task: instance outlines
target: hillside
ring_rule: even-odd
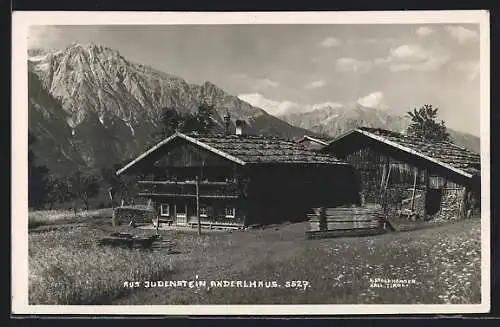
[[[86,45],[74,44],[63,50],[30,50],[28,54],[29,82],[29,129],[36,139],[33,150],[41,162],[57,173],[65,174],[79,167],[83,169],[98,169],[111,166],[141,153],[152,141],[152,136],[160,129],[159,120],[163,108],[172,108],[181,113],[195,112],[202,101],[214,105],[213,117],[221,128],[222,118],[228,111],[234,120],[241,119],[248,122],[248,133],[279,136],[287,138],[296,138],[306,134],[306,130],[293,126],[231,95],[208,81],[200,85],[191,84],[179,77],[128,61],[118,51],[99,45],[92,44]]]

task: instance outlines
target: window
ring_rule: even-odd
[[[199,211],[200,217],[208,217],[208,207],[206,206],[200,206]]]
[[[233,207],[226,207],[225,210],[225,217],[228,218],[234,218],[235,216],[235,208]]]
[[[161,204],[160,207],[160,215],[163,216],[168,216],[170,215],[169,210],[169,205],[167,204]]]
[[[429,188],[434,189],[440,189],[444,187],[446,182],[445,178],[444,178],[440,176],[433,175],[429,176]]]

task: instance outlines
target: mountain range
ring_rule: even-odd
[[[239,119],[247,121],[247,132],[251,134],[273,135],[291,139],[295,139],[307,134],[327,134],[333,137],[351,128],[362,125],[401,131],[409,124],[405,118],[388,114],[381,110],[361,107],[350,108],[335,104],[312,106],[308,112],[282,112],[279,117],[269,114],[265,109],[229,94],[209,81],[200,85],[188,83],[181,78],[126,59],[116,50],[97,44],[73,44],[63,50],[29,49],[28,57],[29,132],[37,139],[30,147],[37,157],[39,162],[58,174],[65,175],[77,170],[98,170],[126,160],[138,155],[151,145],[155,134],[161,130],[160,117],[164,108],[172,108],[181,113],[194,113],[202,103],[210,103],[214,109],[212,116],[218,128],[222,130],[224,114],[229,113],[233,120]],[[451,131],[456,143],[478,151],[479,139],[471,135]]]
[[[179,77],[159,71],[144,65],[128,61],[118,51],[99,45],[92,44],[86,45],[74,44],[61,51],[30,50],[28,54],[29,130],[36,139],[32,149],[40,163],[61,174],[66,174],[76,169],[98,169],[122,162],[141,153],[153,141],[153,136],[161,130],[160,119],[163,108],[173,108],[180,113],[194,113],[201,103],[210,103],[215,109],[212,116],[217,126],[222,127],[224,114],[229,113],[233,121],[238,119],[247,121],[247,132],[251,134],[278,135],[287,138],[298,138],[309,131],[291,125],[239,99],[207,81],[201,85],[191,84]]]
[[[291,125],[299,127],[321,135],[326,135],[332,138],[337,137],[356,127],[361,126],[386,129],[401,133],[405,133],[410,123],[409,117],[396,114],[385,108],[376,108],[364,106],[357,102],[346,104],[345,105],[337,102],[331,102],[315,104],[303,104],[287,101],[281,102],[264,98],[261,94],[243,94],[238,97],[256,106],[259,106]],[[478,153],[480,152],[480,138],[471,134],[461,132],[448,128],[448,132],[455,144],[469,149]]]

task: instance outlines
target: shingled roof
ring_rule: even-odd
[[[332,155],[311,150],[296,142],[275,137],[249,135],[203,134],[189,134],[177,133],[160,142],[145,152],[121,169],[117,171],[117,176],[168,143],[180,138],[190,142],[237,163],[241,165],[262,164],[319,164],[342,165],[349,165],[339,160]]]
[[[347,136],[353,133],[359,133],[368,137],[420,157],[452,170],[468,177],[480,174],[480,155],[467,149],[458,146],[449,142],[428,142],[421,139],[382,129],[363,127],[359,127],[331,142],[330,144],[334,143]]]

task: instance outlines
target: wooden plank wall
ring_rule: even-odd
[[[228,167],[232,165],[231,161],[198,146],[188,143],[183,143],[165,150],[164,154],[159,159],[155,161],[155,166],[166,167],[200,167],[204,166],[217,167]]]
[[[437,172],[433,172],[427,167],[404,161],[401,159],[385,155],[380,152],[368,147],[364,147],[347,155],[345,159],[357,169],[361,184],[364,189],[378,185],[377,189],[380,189],[383,184],[382,181],[387,178],[388,167],[390,167],[389,185],[402,185],[413,186],[415,169],[418,173],[417,188],[422,189],[426,187],[426,177],[425,171],[429,172],[428,176],[429,180],[427,186],[431,188],[459,188],[463,187],[446,176]]]

